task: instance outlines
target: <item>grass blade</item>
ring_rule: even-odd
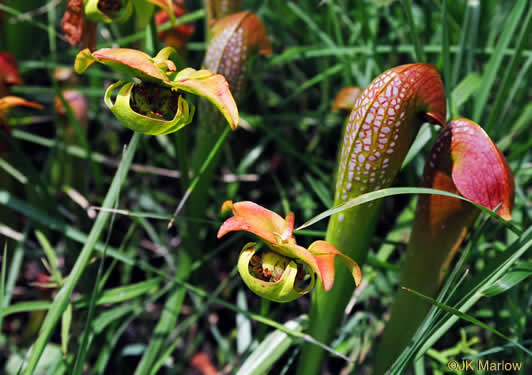
[[[50,309],[47,314],[41,328],[39,336],[33,346],[33,349],[28,360],[28,364],[24,371],[23,375],[32,375],[51,336],[60,318],[68,305],[73,291],[89,262],[95,245],[103,230],[110,216],[108,212],[102,211],[96,219],[85,244],[79,255],[67,280],[55,298]],[[141,138],[141,134],[135,132],[124,155],[124,159],[116,173],[112,183],[106,195],[103,206],[108,208],[113,206],[118,195],[121,186],[125,180],[138,144]]]
[[[481,121],[481,115],[484,110],[490,95],[493,91],[493,86],[500,76],[500,69],[502,65],[504,55],[502,53],[509,45],[515,33],[517,27],[520,23],[522,16],[525,12],[526,6],[528,2],[527,0],[518,0],[515,4],[504,25],[504,31],[501,35],[494,54],[491,57],[487,65],[486,71],[483,77],[482,86],[480,91],[474,103],[472,120],[478,123]]]
[[[248,357],[235,375],[258,375],[267,374],[272,365],[286,352],[293,342],[293,338],[287,335],[286,333],[276,330],[267,335],[267,336],[255,349]],[[307,316],[302,316],[294,320],[290,320],[283,325],[291,330],[300,331],[302,330],[307,319]]]
[[[347,202],[332,208],[321,213],[294,230],[300,230],[314,224],[319,221],[338,213],[362,204],[371,202],[375,200],[390,196],[408,194],[434,194],[457,198],[463,200],[472,204],[484,212],[498,220],[502,224],[506,226],[513,231],[520,234],[521,230],[510,223],[505,221],[501,218],[493,211],[483,206],[477,204],[461,196],[441,190],[426,188],[419,188],[410,187],[406,188],[388,188],[364,194],[352,199],[345,201]]]
[[[464,320],[474,324],[487,330],[493,333],[507,341],[515,345],[522,350],[531,356],[532,356],[532,352],[525,348],[520,343],[516,342],[502,333],[479,320],[470,315],[463,312],[447,305],[439,302],[432,298],[424,295],[416,291],[406,287],[402,287],[402,288],[428,302],[429,302],[443,310],[452,314]]]

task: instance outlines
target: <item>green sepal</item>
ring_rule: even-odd
[[[146,116],[136,112],[132,109],[130,104],[131,94],[135,83],[125,83],[123,80],[110,85],[106,91],[104,99],[107,106],[121,123],[127,127],[138,132],[154,135],[158,135],[169,134],[178,130],[189,124],[192,120],[195,111],[195,107],[187,102],[182,96],[179,96],[176,114],[172,120],[167,121]],[[121,87],[113,104],[111,97],[113,91],[120,87]]]
[[[283,258],[286,262],[286,266],[282,275],[277,281],[265,281],[255,277],[250,273],[249,268],[250,261],[257,251],[254,243],[247,243],[244,247],[240,254],[238,262],[238,270],[245,284],[256,294],[261,297],[275,302],[284,303],[292,301],[304,295],[314,288],[315,282],[315,277],[313,272],[307,272],[311,277],[309,285],[304,289],[300,289],[295,286],[298,269],[295,261],[277,254],[270,254],[275,256],[269,259]],[[263,264],[263,266],[272,267],[272,264]]]
[[[135,12],[136,20],[136,24],[139,30],[146,28],[150,22],[152,16],[154,12],[154,5],[144,0],[130,0],[133,4]]]
[[[122,1],[123,8],[114,16],[110,16],[107,14],[101,11],[98,7],[99,0],[84,0],[84,12],[87,18],[92,21],[102,23],[124,22],[130,17],[133,11],[133,5],[131,1]]]
[[[75,72],[79,74],[83,74],[89,66],[90,67],[94,62],[98,61],[92,54],[89,48],[85,48],[78,53],[75,59],[74,66],[74,68]]]

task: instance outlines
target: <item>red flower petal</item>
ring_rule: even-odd
[[[359,286],[362,279],[362,273],[357,263],[347,256],[342,253],[331,244],[325,241],[314,241],[307,250],[314,255],[319,269],[324,290],[327,291],[331,289],[334,283],[335,271],[335,264],[334,262],[336,254],[340,256],[342,261],[349,269],[355,281],[356,286]]]
[[[277,244],[278,240],[282,235],[286,228],[285,220],[277,214],[261,206],[249,201],[232,203],[232,208],[234,216],[225,221],[218,231],[218,238],[220,238],[228,232],[242,230],[250,232],[254,234],[273,245]]]

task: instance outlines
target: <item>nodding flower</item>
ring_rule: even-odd
[[[94,22],[106,23],[119,22],[124,22],[131,16],[133,9],[133,2],[128,0],[85,0],[83,9],[86,16],[90,20]]]
[[[245,245],[239,257],[238,267],[241,277],[249,288],[259,296],[278,302],[288,302],[300,297],[312,290],[315,284],[315,273],[326,291],[332,287],[335,273],[334,260],[337,255],[349,269],[357,286],[361,283],[362,275],[359,265],[326,241],[316,241],[307,248],[297,245],[293,235],[294,223],[294,213],[289,213],[284,219],[279,215],[252,202],[247,201],[235,203],[227,200],[222,207],[222,212],[232,211],[233,215],[223,223],[218,232],[218,239],[229,232],[242,230],[252,233],[261,239],[269,249],[261,251],[254,242]]]
[[[82,51],[76,56],[75,67],[76,72],[82,73],[95,62],[99,62],[131,77],[138,78],[142,83],[119,81],[109,86],[105,94],[105,103],[119,121],[126,126],[136,131],[153,135],[168,134],[176,131],[189,124],[194,116],[194,106],[186,101],[182,95],[186,92],[191,93],[205,98],[213,103],[223,115],[232,129],[236,129],[239,119],[237,107],[224,77],[206,70],[197,70],[189,68],[177,72],[174,60],[177,56],[175,49],[166,46],[153,58],[141,51],[123,48],[111,49],[102,49],[91,53],[88,49]],[[120,89],[113,103],[112,96],[116,89]]]

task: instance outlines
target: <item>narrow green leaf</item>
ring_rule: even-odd
[[[132,313],[137,307],[135,304],[129,304],[125,305],[119,306],[102,312],[94,319],[92,323],[92,327],[95,333],[101,333],[104,329],[115,321],[121,319],[125,316]]]
[[[62,278],[57,265],[57,259],[55,255],[55,252],[45,235],[40,231],[36,229],[35,234],[46,255],[49,264],[51,269],[53,279],[55,283],[60,283]]]
[[[114,304],[130,300],[145,294],[153,292],[159,285],[162,279],[158,277],[125,286],[113,288],[105,291],[97,298],[96,303],[97,305],[110,304]],[[74,302],[76,306],[86,306],[90,300],[90,296],[85,296]]]
[[[486,296],[491,297],[502,293],[513,287],[532,275],[532,270],[517,270],[508,273],[498,280],[491,286],[482,292]]]
[[[504,55],[502,53],[510,44],[516,32],[517,26],[521,23],[521,19],[524,15],[528,0],[518,0],[515,4],[503,27],[503,32],[499,39],[496,47],[496,51],[491,57],[489,61],[485,72],[483,76],[482,85],[480,91],[475,100],[472,119],[476,122],[481,122],[481,115],[487,103],[489,97],[493,92],[493,86],[500,76],[500,69],[502,65]]]
[[[71,324],[72,320],[72,304],[69,304],[62,316],[61,327],[61,347],[64,355],[66,356],[68,353],[68,345],[70,333]]]
[[[266,336],[266,337],[255,349],[248,357],[242,365],[236,374],[239,375],[260,375],[267,374],[270,369],[277,360],[287,351],[294,341],[294,338],[279,330],[275,330]],[[308,319],[306,316],[302,316],[297,319],[288,321],[283,325],[288,329],[300,332],[303,330]]]
[[[472,96],[480,87],[482,83],[482,78],[480,74],[476,73],[471,73],[464,78],[453,90],[451,94],[452,102],[451,113],[452,111],[452,118],[459,116],[459,112],[462,105],[469,100]]]
[[[242,355],[251,344],[252,340],[251,322],[246,316],[241,314],[236,314],[236,327],[238,327],[237,334],[237,354]],[[243,289],[239,289],[237,296],[237,305],[244,310],[248,310],[248,307],[245,293]]]
[[[476,204],[469,200],[461,196],[446,191],[426,188],[419,188],[409,187],[407,188],[388,188],[363,194],[348,200],[344,203],[323,212],[297,228],[294,230],[300,230],[333,215],[362,204],[371,202],[375,200],[390,196],[409,194],[432,194],[452,197],[463,200],[470,203],[484,212],[498,220],[502,224],[506,226],[516,233],[520,234],[522,230],[507,222],[501,218],[493,211],[483,206]]]
[[[485,127],[487,132],[491,134],[491,131],[494,130],[495,124],[500,123],[502,113],[503,104],[508,96],[512,83],[515,84],[518,82],[514,82],[515,76],[518,66],[522,64],[522,54],[525,47],[528,43],[530,32],[530,28],[532,16],[532,7],[529,7],[525,20],[522,23],[522,29],[517,39],[515,53],[511,57],[508,63],[501,81],[497,90],[495,102],[491,108],[491,113]],[[500,134],[501,127],[498,127],[498,134]]]
[[[520,343],[516,342],[502,333],[479,320],[461,311],[449,306],[439,302],[432,298],[424,295],[406,287],[401,287],[411,293],[412,293],[426,301],[429,302],[443,310],[452,314],[464,320],[474,324],[487,330],[493,333],[507,341],[515,345],[532,357],[532,352],[525,348]]]
[[[426,62],[426,57],[419,38],[419,35],[416,29],[415,23],[413,17],[412,4],[411,0],[402,0],[401,2],[410,30],[411,38],[412,38],[415,50],[415,58],[417,62]]]
[[[100,212],[94,223],[86,243],[81,251],[67,280],[56,296],[53,303],[44,320],[39,336],[33,345],[33,349],[29,357],[27,366],[24,371],[24,375],[32,375],[55,328],[64,311],[67,307],[74,289],[89,263],[94,247],[100,236],[109,218],[109,212]],[[109,208],[113,206],[122,184],[125,180],[138,144],[142,135],[136,132],[132,138],[126,151],[122,163],[117,171],[103,203],[103,207]]]

